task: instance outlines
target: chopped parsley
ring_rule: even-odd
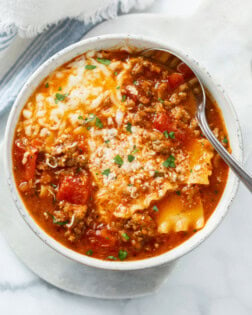
[[[92,256],[93,252],[91,249],[87,251],[86,254],[86,255],[91,256]]]
[[[134,86],[135,85],[139,85],[139,83],[136,79],[135,81],[133,81]]]
[[[158,212],[158,208],[155,204],[153,207],[153,210],[156,212]]]
[[[176,132],[173,131],[169,132],[169,137],[172,139],[176,138],[175,137],[175,133]]]
[[[168,139],[169,137],[168,131],[166,129],[163,133],[166,138]]]
[[[172,132],[168,132],[167,130],[163,132],[164,136],[168,139],[169,138],[174,139],[175,137],[175,132],[171,131]]]
[[[58,101],[64,101],[65,99],[68,95],[69,94],[66,94],[56,93],[55,98],[55,102],[57,105]]]
[[[125,102],[126,98],[126,95],[123,95],[122,98],[122,102]]]
[[[86,65],[85,68],[87,70],[92,70],[96,68],[96,66],[94,65]]]
[[[112,260],[117,260],[117,258],[113,256],[108,256],[107,259]]]
[[[88,118],[85,118],[85,124],[90,122],[93,121],[96,117],[97,116],[93,114],[89,114]]]
[[[114,75],[117,76],[118,74],[118,72],[114,72]]]
[[[122,237],[126,240],[129,240],[131,238],[126,234],[128,233],[122,233]]]
[[[60,87],[59,86],[58,91],[61,91],[62,89],[62,87]]]
[[[132,133],[132,124],[128,122],[126,126],[126,130],[131,133]]]
[[[109,140],[108,140],[103,141],[107,144],[111,141]]]
[[[97,58],[97,61],[102,64],[107,65],[108,65],[112,62],[110,60],[102,58]]]
[[[226,136],[225,136],[222,141],[223,143],[228,144],[228,140]]]
[[[136,146],[135,144],[133,147],[132,155],[133,154],[134,154],[138,152],[139,150]]]
[[[181,193],[178,189],[178,191],[176,191],[176,193],[179,197],[181,194]]]
[[[108,176],[110,173],[110,169],[108,168],[109,169],[105,169],[102,173],[102,175],[104,175],[108,177]]]
[[[167,158],[168,159],[163,162],[163,166],[167,168],[169,167],[174,168],[176,167],[175,162],[175,157],[172,155],[171,155]]]
[[[119,250],[118,255],[119,259],[122,261],[127,258],[128,254],[127,251],[123,250]]]
[[[61,226],[65,225],[69,223],[68,221],[57,221],[57,220],[54,215],[49,214],[52,216],[53,222],[53,223]]]
[[[83,116],[78,116],[79,121],[80,120],[83,120],[84,119]]]
[[[128,155],[128,160],[131,164],[132,161],[134,161],[135,157],[132,155]]]
[[[49,88],[49,84],[48,81],[45,85],[46,88]]]
[[[120,86],[117,86],[116,89],[120,89]]]
[[[103,129],[103,123],[101,121],[98,117],[96,117],[95,124],[97,127],[101,129],[102,127]]]
[[[57,185],[52,183],[51,185],[53,188],[57,188]]]
[[[158,100],[159,102],[163,103],[165,101],[163,99],[159,97]]]
[[[118,155],[117,154],[114,158],[114,161],[120,168],[123,164],[124,163],[122,158]]]
[[[130,187],[132,187],[134,185],[130,183],[130,184],[127,185]]]

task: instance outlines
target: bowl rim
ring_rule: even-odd
[[[226,187],[216,208],[211,216],[207,221],[204,227],[187,240],[171,250],[160,255],[140,260],[130,261],[110,261],[102,260],[78,253],[66,247],[54,239],[41,228],[32,217],[27,210],[17,189],[12,168],[12,160],[11,156],[14,131],[16,127],[16,121],[14,124],[14,117],[19,116],[28,98],[34,92],[31,88],[33,82],[37,77],[40,82],[50,73],[66,62],[62,60],[68,53],[72,53],[82,47],[82,53],[90,49],[88,46],[98,42],[104,42],[106,48],[106,42],[111,40],[119,42],[136,41],[131,46],[144,44],[144,43],[158,47],[167,48],[182,59],[191,63],[193,69],[203,82],[207,82],[207,88],[211,85],[216,91],[228,108],[235,122],[235,128],[237,137],[235,154],[236,158],[242,160],[242,142],[241,131],[237,115],[231,102],[222,88],[218,84],[214,83],[212,78],[208,72],[203,71],[198,62],[193,59],[179,49],[167,44],[160,40],[156,40],[147,36],[128,34],[107,34],[82,40],[59,51],[42,64],[39,67],[29,78],[17,96],[8,118],[4,139],[4,166],[6,179],[13,199],[20,214],[31,229],[43,242],[61,254],[68,258],[85,265],[101,269],[126,271],[150,268],[159,266],[173,261],[188,253],[201,244],[217,227],[227,213],[232,201],[236,194],[238,188],[239,180],[229,171]],[[229,195],[226,204],[218,211],[223,199],[224,193]],[[61,60],[59,64],[49,71],[49,68],[56,60]],[[230,192],[227,191],[227,187],[230,181]],[[66,59],[69,61],[75,57],[73,56]],[[112,44],[107,46],[112,48],[116,45]],[[44,70],[47,74],[42,74]],[[26,92],[28,97],[25,97]],[[209,224],[210,219],[212,223]],[[40,84],[38,83],[35,88]]]

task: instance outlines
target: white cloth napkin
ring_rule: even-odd
[[[50,25],[67,18],[76,18],[81,21],[94,24],[103,19],[111,18],[117,15],[118,11],[125,13],[133,8],[142,9],[151,4],[154,0],[0,0],[0,32],[12,32],[15,30],[20,36],[27,37],[31,37],[36,35],[46,29]]]

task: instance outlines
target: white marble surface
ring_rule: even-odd
[[[32,273],[16,258],[4,238],[0,235],[0,250],[1,254],[0,265],[0,314],[39,314],[111,314],[130,314],[134,315],[143,314],[209,315],[236,314],[243,315],[252,314],[252,252],[251,248],[252,228],[251,196],[242,185],[228,215],[215,233],[198,248],[188,255],[180,260],[162,288],[154,295],[144,298],[113,301],[107,301],[81,297],[64,292],[47,284]],[[121,17],[114,21],[103,24],[92,31],[90,35],[115,32],[128,32],[145,34],[169,41],[174,45],[185,48],[188,53],[200,61],[225,89],[233,102],[238,114],[242,129],[244,139],[246,167],[252,171],[251,139],[252,133],[251,119],[252,115],[252,74],[251,70],[252,54],[252,0],[175,0],[159,0],[148,12],[163,13],[162,17],[153,15],[147,16],[142,16]],[[19,51],[26,45],[27,41],[20,40],[15,44]],[[3,133],[5,118],[0,120],[0,136]],[[10,63],[15,56],[14,52],[5,63]],[[0,74],[4,63],[1,59]]]

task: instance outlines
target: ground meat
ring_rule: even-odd
[[[66,222],[68,223],[63,225],[67,230],[65,234],[69,241],[73,242],[74,241],[80,237],[84,231],[85,223],[85,218],[87,210],[87,206],[85,205],[77,205],[68,203],[63,201],[59,203],[59,206],[60,210],[54,211],[54,216],[56,221],[61,222]]]

